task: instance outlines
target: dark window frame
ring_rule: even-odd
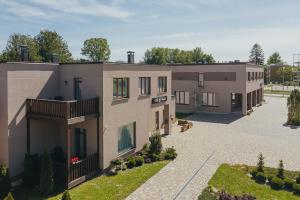
[[[126,154],[126,153],[131,151],[132,150],[136,148],[136,138],[137,140],[136,135],[136,121],[133,122],[122,126],[119,128],[123,128],[125,126],[129,126],[127,125],[133,124],[133,146],[131,148],[119,150],[119,146],[118,149],[118,154],[121,155]],[[120,133],[121,132],[117,133],[120,134]]]
[[[159,93],[166,93],[167,91],[167,76],[161,76],[159,77],[158,78],[158,89]]]
[[[129,78],[127,77],[123,77],[121,78],[113,78],[113,99],[128,99],[129,97]],[[120,81],[121,85],[121,89],[120,89],[119,84]],[[127,82],[126,88],[125,86],[126,80]],[[116,83],[116,87],[115,89],[115,85]],[[119,92],[119,89],[121,90]],[[115,91],[116,88],[116,93]],[[120,92],[120,94],[118,93]]]
[[[139,88],[140,92],[139,95],[142,96],[146,96],[151,95],[151,77],[139,77]],[[145,84],[144,83],[145,88],[144,88],[143,87],[143,83],[142,85],[143,80]],[[146,84],[148,81],[148,87],[147,89],[147,84]],[[144,90],[144,91],[143,93],[143,88]],[[148,93],[147,91],[148,88]]]
[[[204,73],[198,73],[198,86],[200,87],[204,87]],[[201,85],[200,82],[200,76],[201,74],[203,78],[202,83]]]
[[[248,81],[251,81],[251,72],[248,72]]]

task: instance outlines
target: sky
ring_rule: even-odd
[[[260,43],[265,53],[265,57],[269,57],[273,52],[278,51],[285,62],[292,64],[293,53],[300,53],[300,0],[294,0],[72,0],[0,0],[0,52],[4,49],[9,35],[13,33],[28,34],[34,36],[41,30],[47,29],[57,31],[66,41],[74,58],[85,58],[81,54],[81,50],[84,40],[93,37],[102,37],[108,40],[111,51],[111,61],[126,60],[126,51],[131,50],[136,52],[136,61],[142,60],[146,50],[153,47],[162,47],[177,48],[188,50],[199,46],[207,53],[212,54],[217,61],[222,62],[235,60],[248,61],[249,53],[254,43]]]

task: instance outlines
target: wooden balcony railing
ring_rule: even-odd
[[[38,115],[45,116],[53,118],[68,119],[94,114],[98,114],[99,112],[99,98],[95,98],[91,99],[82,100],[66,101],[48,100],[36,99],[27,99],[26,105],[27,107],[27,113],[33,115]]]
[[[71,182],[76,180],[87,175],[91,174],[91,173],[99,171],[98,158],[98,154],[96,153],[89,156],[84,159],[79,161],[76,163],[70,165],[70,169],[68,177],[68,179],[66,179],[67,177],[67,173],[66,175],[67,169],[67,165],[68,164],[64,163],[53,162],[53,169],[55,180],[56,182],[61,183],[66,182],[64,181],[68,180],[67,184],[71,183]]]

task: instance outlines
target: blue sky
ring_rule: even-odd
[[[14,32],[35,35],[42,29],[55,30],[61,34],[67,42],[74,57],[78,58],[82,57],[80,51],[84,40],[91,37],[103,37],[108,39],[112,53],[111,61],[126,60],[126,50],[135,50],[137,60],[142,60],[145,50],[155,46],[188,49],[200,46],[204,51],[213,55],[217,61],[244,60],[248,59],[250,49],[255,42],[259,43],[264,48],[266,58],[274,51],[279,51],[285,62],[292,63],[292,53],[300,53],[300,0],[294,0],[84,0],[23,0],[0,0],[0,50],[4,49],[9,35]]]

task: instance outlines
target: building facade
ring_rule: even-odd
[[[94,174],[108,167],[112,159],[134,153],[141,149],[144,144],[148,142],[149,135],[155,130],[159,130],[165,134],[170,134],[172,122],[175,118],[175,100],[171,94],[171,69],[167,66],[162,66],[135,64],[94,63],[84,64],[59,64],[18,62],[20,63],[0,63],[0,70],[0,152],[0,163],[8,166],[12,177],[20,175],[23,170],[22,162],[26,153],[40,155],[46,151],[52,154],[53,158],[64,157],[59,160],[54,160],[54,173],[67,183],[69,188],[83,181]]]
[[[176,112],[190,113],[199,112],[228,113],[240,113],[244,115],[255,106],[261,103],[263,98],[263,68],[253,64],[247,63],[218,63],[214,64],[198,64],[184,65],[178,64],[170,65],[172,72],[172,91],[176,98]]]

